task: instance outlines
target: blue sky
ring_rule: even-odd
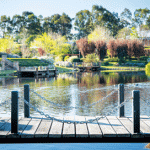
[[[124,9],[124,8],[128,8],[132,13],[137,9],[142,8],[146,8],[150,9],[150,0],[0,0],[0,16],[2,15],[6,15],[11,17],[16,14],[17,14],[21,15],[23,11],[31,11],[37,16],[41,15],[44,17],[50,16],[57,13],[60,14],[61,14],[64,12],[72,18],[74,18],[77,12],[81,10],[88,9],[90,12],[92,9],[92,5],[101,5],[105,8],[109,10],[111,12],[117,12],[119,16],[120,14]]]

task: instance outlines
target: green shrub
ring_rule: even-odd
[[[84,61],[78,58],[76,58],[72,60],[74,61],[72,62],[82,62]]]
[[[80,59],[87,63],[95,62],[96,63],[100,61],[98,55],[97,56],[94,52],[93,54],[88,54],[85,56],[87,57]]]
[[[74,59],[78,59],[78,57],[76,56],[72,56],[68,58],[68,62],[72,62],[70,63],[74,62]]]
[[[148,61],[146,60],[150,57],[148,56],[141,56],[140,59],[140,61]]]
[[[115,58],[108,58],[107,61],[110,62],[119,62],[119,61],[118,57],[113,57]]]
[[[69,58],[69,56],[65,56],[64,61],[67,61]]]
[[[109,64],[109,62],[107,60],[105,63],[104,61],[104,66],[108,66]]]

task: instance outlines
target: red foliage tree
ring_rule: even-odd
[[[78,48],[81,53],[82,56],[85,57],[87,48],[88,47],[88,43],[87,39],[83,38],[77,41],[76,42]]]
[[[132,41],[131,51],[133,52],[133,56],[139,59],[140,56],[144,56],[145,55],[144,46],[141,41],[137,40],[132,40],[131,43]]]
[[[107,47],[110,51],[111,58],[116,56],[117,54],[116,48],[117,46],[115,40],[109,40],[107,44]]]
[[[90,54],[94,52],[95,50],[95,46],[94,42],[89,42],[88,44],[88,40],[85,38],[83,38],[77,41],[76,42],[78,48],[81,53],[81,54],[84,58],[87,54]]]
[[[42,48],[38,48],[38,51],[41,57],[42,56],[46,53],[45,52]]]
[[[107,49],[106,42],[102,40],[97,41],[95,42],[95,46],[97,50],[97,54],[98,54],[100,60],[103,60],[106,55],[107,51]]]

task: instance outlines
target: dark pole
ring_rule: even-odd
[[[138,91],[134,91],[136,90],[132,91],[133,101],[133,132],[136,133],[140,133],[140,92]]]
[[[24,99],[29,103],[30,103],[29,90],[29,84],[25,84],[27,85],[24,85]],[[24,101],[24,116],[25,118],[29,118],[30,116],[30,108]]]
[[[11,133],[16,133],[17,135],[18,131],[18,91],[12,91],[11,94],[11,103],[12,101],[11,106]]]
[[[118,96],[119,106],[123,101],[124,103],[124,84],[119,84],[118,87]],[[119,108],[119,117],[124,117],[124,104],[123,106]]]

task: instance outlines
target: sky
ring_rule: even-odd
[[[22,12],[25,11],[29,11],[33,12],[36,16],[42,15],[43,17],[47,17],[56,14],[60,14],[60,16],[63,12],[70,16],[68,17],[74,18],[78,11],[88,9],[86,10],[92,11],[92,7],[93,5],[97,5],[102,6],[111,12],[115,12],[119,14],[118,15],[125,9],[123,8],[128,8],[132,13],[133,14],[136,9],[142,8],[146,8],[150,9],[150,0],[0,0],[0,16],[4,15],[12,17],[13,15],[17,14],[22,15]]]

